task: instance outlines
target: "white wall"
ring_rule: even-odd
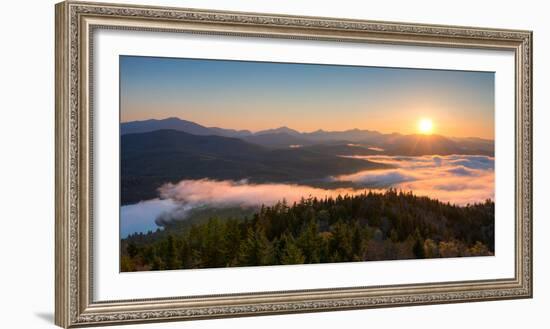
[[[54,151],[54,57],[54,0],[5,1],[2,5],[0,67],[0,199],[1,219],[4,224],[0,233],[0,301],[1,305],[0,328],[53,328],[54,252],[54,199],[53,195]],[[139,328],[216,328],[241,327],[246,328],[313,327],[324,328],[339,327],[362,328],[366,326],[393,328],[403,325],[410,328],[446,328],[513,327],[538,328],[547,327],[550,322],[545,313],[550,304],[550,263],[546,254],[550,249],[549,228],[543,191],[548,181],[550,164],[545,141],[550,140],[550,130],[542,125],[550,122],[550,94],[547,90],[550,86],[550,72],[550,25],[545,1],[528,0],[511,2],[503,1],[365,1],[273,0],[251,1],[242,0],[146,1],[135,0],[131,2],[201,8],[385,20],[526,29],[534,30],[534,88],[535,154],[534,164],[535,190],[534,238],[535,298],[531,300],[506,301],[307,314],[147,325]]]

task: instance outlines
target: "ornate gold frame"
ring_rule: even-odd
[[[56,229],[56,273],[55,324],[64,327],[243,316],[353,309],[522,298],[532,298],[532,49],[532,32],[526,31],[414,24],[217,11],[92,3],[67,1],[56,5]],[[263,37],[418,45],[511,50],[515,55],[516,88],[515,92],[516,124],[515,130],[516,168],[516,245],[515,278],[477,281],[347,288],[226,295],[104,302],[93,302],[91,291],[92,162],[91,79],[91,35],[96,28],[106,28],[200,33]]]

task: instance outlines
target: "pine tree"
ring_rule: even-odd
[[[250,227],[247,232],[247,237],[241,247],[239,260],[241,265],[255,266],[272,264],[273,256],[273,250],[270,242],[266,237],[264,232],[261,228],[255,230]]]
[[[285,235],[284,239],[285,241],[285,246],[283,251],[281,260],[281,264],[287,265],[292,264],[303,264],[305,261],[305,257],[299,247],[295,243],[292,237]]]
[[[418,227],[415,232],[415,242],[413,246],[413,253],[417,259],[421,259],[425,258],[424,243],[424,241],[421,236],[419,232],[419,231]]]
[[[301,251],[304,257],[305,258],[303,262],[308,263],[320,263],[320,251],[321,239],[318,234],[318,226],[317,221],[313,218],[311,218],[306,227],[302,231],[296,242],[297,246]]]
[[[173,236],[169,234],[167,241],[168,246],[167,247],[166,266],[167,264],[168,269],[175,269],[179,268],[179,262],[177,258],[177,252]]]
[[[492,255],[494,251],[494,201],[464,206],[459,206],[392,190],[383,194],[370,192],[362,195],[303,199],[290,205],[280,202],[272,206],[263,206],[252,217],[198,220],[192,226],[188,223],[176,223],[161,230],[144,234],[135,234],[121,240],[121,270],[156,270],[182,268],[198,268],[228,266],[248,266],[280,264],[343,262],[369,260],[399,259],[412,257],[421,258]]]
[[[135,243],[133,242],[129,242],[126,249],[127,249],[128,256],[131,258],[134,258],[138,253],[138,249]]]

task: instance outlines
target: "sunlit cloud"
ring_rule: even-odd
[[[486,199],[494,199],[494,158],[486,156],[451,155],[447,156],[423,156],[419,157],[399,156],[354,156],[352,157],[388,164],[395,167],[391,169],[362,171],[354,174],[330,177],[334,181],[355,183],[365,188],[373,187],[374,188],[391,187],[399,190],[410,191],[417,195],[430,197],[445,202],[464,205],[470,203],[480,202]]]
[[[154,225],[162,226],[174,220],[186,220],[194,209],[201,208],[226,208],[230,207],[257,208],[263,205],[270,206],[284,200],[289,204],[299,201],[303,198],[318,197],[316,198],[335,197],[342,195],[356,195],[366,193],[366,189],[339,188],[335,189],[325,189],[293,184],[252,184],[245,180],[235,181],[228,180],[220,181],[205,179],[199,180],[183,180],[176,184],[169,183],[164,185],[159,189],[160,199],[151,200],[133,205],[127,206],[122,216],[130,218],[134,217],[139,218],[130,225],[138,226],[148,222],[146,218]],[[139,210],[143,208],[143,213]]]
[[[342,175],[325,178],[328,182],[349,183],[350,188],[321,188],[304,185],[275,183],[256,184],[243,180],[238,181],[226,180],[220,181],[208,179],[194,180],[183,180],[175,184],[168,183],[159,188],[159,198],[121,207],[121,236],[126,237],[129,233],[153,230],[175,220],[185,220],[196,208],[217,208],[238,207],[249,208],[273,205],[283,200],[290,204],[298,202],[303,198],[315,197],[320,198],[348,195],[358,195],[369,191],[382,192],[392,188],[406,192],[412,191],[416,196],[425,196],[458,205],[471,204],[494,198],[494,158],[485,156],[450,155],[448,156],[355,156],[353,157],[392,165],[393,169],[369,170],[347,175]]]
[[[162,186],[159,190],[161,198],[174,200],[178,203],[198,206],[207,205],[216,207],[237,206],[242,206],[247,207],[265,205],[272,205],[284,199],[289,203],[297,202],[304,198],[313,197],[322,198],[350,194],[360,194],[365,192],[365,190],[356,190],[347,188],[327,189],[317,188],[303,185],[270,183],[266,184],[251,184],[245,180],[237,181],[233,181],[229,180],[219,181],[207,179],[199,180],[183,180],[176,184],[169,183]]]
[[[237,181],[226,180],[220,181],[207,179],[195,180],[183,180],[176,184],[168,183],[159,189],[160,199],[169,199],[179,204],[178,212],[169,216],[165,214],[161,221],[172,220],[170,216],[180,218],[185,217],[189,210],[201,206],[216,207],[220,208],[233,206],[250,207],[265,205],[272,205],[285,199],[288,203],[298,202],[302,198],[315,197],[320,198],[362,194],[369,190],[376,191],[383,191],[390,187],[395,189],[413,193],[420,196],[427,196],[445,202],[462,205],[470,203],[482,202],[487,199],[494,199],[494,158],[481,156],[448,155],[450,156],[426,156],[416,157],[394,156],[372,156],[356,157],[372,161],[390,164],[395,168],[390,169],[361,171],[353,174],[336,176],[327,178],[328,181],[352,183],[353,187],[329,189],[296,184],[281,184],[277,183],[253,184],[245,180]]]

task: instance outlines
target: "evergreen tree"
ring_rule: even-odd
[[[420,234],[418,229],[416,229],[415,236],[415,242],[413,246],[413,253],[417,259],[421,259],[425,258],[424,243],[424,242]]]
[[[283,251],[281,260],[281,264],[285,265],[292,264],[303,264],[306,259],[299,247],[295,243],[293,239],[289,236],[285,234],[284,240],[285,238],[285,246]]]
[[[172,235],[168,235],[164,252],[163,251],[164,256],[164,260],[163,261],[165,265],[166,269],[175,269],[179,268],[179,263],[177,257],[177,252],[173,236]]]
[[[175,222],[160,230],[143,234],[135,234],[121,240],[120,270],[125,271],[260,265],[341,262],[376,260],[493,255],[494,251],[494,202],[458,206],[407,193],[391,190],[385,193],[369,192],[361,195],[303,199],[290,205],[283,201],[271,206],[262,206],[256,213],[242,217],[218,218],[219,211],[213,216],[199,220]]]
[[[130,258],[134,258],[138,253],[138,250],[136,244],[133,242],[129,242],[127,246],[127,253]]]
[[[247,232],[247,238],[243,243],[241,247],[240,254],[240,263],[243,265],[253,266],[264,265],[270,265],[272,261],[273,257],[273,252],[272,247],[270,243],[266,237],[264,231],[260,229],[253,230],[253,228],[249,228]]]
[[[314,218],[310,218],[306,227],[302,231],[299,236],[296,243],[298,247],[303,255],[305,263],[320,263],[320,251],[321,239],[318,235],[318,226],[317,222]]]

